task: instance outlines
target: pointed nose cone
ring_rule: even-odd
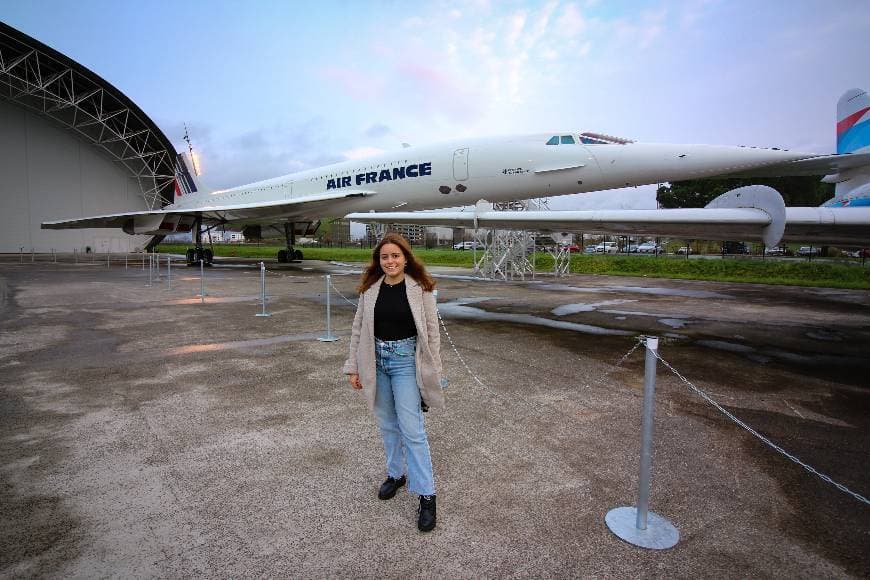
[[[587,147],[598,163],[607,187],[621,187],[663,182],[712,177],[816,156],[816,154],[800,153],[782,150],[732,146],[631,143],[626,145],[610,145]]]

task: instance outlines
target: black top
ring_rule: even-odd
[[[416,336],[417,332],[410,306],[407,299],[405,279],[394,285],[390,285],[384,280],[381,285],[374,311],[374,331],[375,337],[381,340],[394,341]]]

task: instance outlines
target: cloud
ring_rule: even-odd
[[[576,4],[571,3],[566,5],[557,17],[554,29],[557,34],[563,37],[573,37],[583,32],[587,28],[587,23]]]
[[[376,75],[366,74],[360,70],[347,67],[329,66],[321,71],[320,76],[331,86],[341,88],[345,94],[359,100],[370,100],[376,98],[383,92],[383,81]]]
[[[614,29],[618,40],[622,43],[636,46],[640,49],[648,49],[660,38],[665,28],[667,10],[663,9],[659,11],[650,11],[642,13],[639,20],[621,19],[615,22]]]
[[[368,128],[363,132],[363,136],[370,138],[379,138],[387,136],[393,133],[392,129],[388,126],[384,124],[380,123],[375,123]]]
[[[325,121],[322,117],[314,116],[291,126],[278,125],[220,136],[208,128],[195,124],[189,125],[192,143],[200,161],[203,182],[209,187],[221,189],[232,187],[333,163],[343,160],[341,156],[336,154],[328,142],[324,142]],[[174,143],[179,150],[186,150],[186,142]]]
[[[518,11],[509,18],[509,23],[506,38],[507,47],[513,48],[517,43],[524,29],[527,16],[526,11]]]
[[[380,148],[364,146],[344,151],[341,153],[347,160],[354,160],[361,159],[383,153],[386,151]]]

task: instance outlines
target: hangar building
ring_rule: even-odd
[[[84,250],[122,252],[143,249],[152,239],[148,236],[132,236],[113,229],[43,230],[40,222],[148,209],[157,209],[171,202],[174,196],[175,154],[172,144],[157,126],[124,94],[96,74],[62,54],[0,21],[0,253],[34,250],[38,252]]]

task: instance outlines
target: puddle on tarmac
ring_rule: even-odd
[[[688,323],[689,325],[689,320],[685,319],[671,318],[664,318],[662,319],[658,319],[659,323],[674,329],[679,329],[684,328]]]
[[[818,329],[820,330],[810,331],[804,334],[808,337],[815,340],[827,342],[842,342],[843,337],[835,332],[830,331],[822,329]]]
[[[752,360],[762,363],[767,363],[775,359],[779,361],[805,365],[823,365],[846,366],[857,364],[861,359],[854,357],[821,354],[817,355],[800,354],[777,349],[757,348],[747,345],[725,341],[707,340],[701,340],[694,343],[701,346],[743,355]]]
[[[595,326],[555,320],[531,315],[489,312],[469,305],[493,299],[488,297],[480,297],[478,298],[460,299],[448,302],[439,303],[438,308],[444,314],[452,318],[486,321],[508,322],[518,324],[533,325],[579,332],[588,334],[620,336],[633,336],[637,333],[628,331],[611,329]]]
[[[614,305],[635,302],[637,300],[630,300],[621,299],[592,303],[578,303],[563,305],[551,310],[552,314],[557,316],[561,316],[584,312],[592,312],[596,311],[608,314],[615,314],[615,320],[626,320],[628,316],[658,317],[661,314],[636,311],[630,311],[607,309],[597,309],[602,306]],[[661,324],[674,329],[681,329],[691,322],[687,317],[677,315],[665,318],[659,318],[657,321]]]
[[[590,312],[598,310],[599,307],[623,304],[631,302],[636,302],[636,300],[616,299],[618,300],[611,300],[594,303],[580,303],[566,304],[555,308],[551,310],[551,313],[557,316],[563,316],[583,312]]]
[[[649,287],[617,286],[591,287],[578,287],[561,284],[543,284],[539,287],[543,289],[561,291],[590,293],[624,292],[650,295],[686,297],[695,298],[709,298],[732,299],[735,297],[728,295],[715,292],[675,288]]]
[[[235,341],[219,343],[207,343],[188,345],[166,349],[163,354],[170,356],[238,349],[247,349],[273,345],[291,342],[298,342],[316,340],[320,335],[316,333],[303,333],[292,335],[282,335],[273,337],[240,341]]]

